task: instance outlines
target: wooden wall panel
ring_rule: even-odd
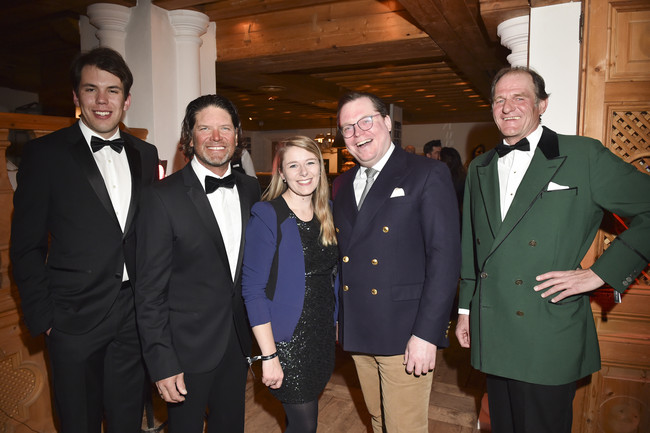
[[[581,111],[579,125],[580,134],[599,139],[615,154],[642,172],[650,175],[650,4],[647,0],[585,0],[585,20],[581,93]],[[574,404],[574,433],[641,433],[650,431],[650,266],[636,280],[622,296],[622,303],[615,305],[611,289],[599,290],[593,298],[592,307],[599,337],[603,369],[586,380],[584,386],[579,388]],[[595,241],[586,264],[596,259],[625,227],[625,222],[613,215],[608,215]]]

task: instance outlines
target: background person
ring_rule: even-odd
[[[441,141],[436,139],[437,140],[432,140],[426,143],[423,147],[423,153],[426,157],[431,159],[440,160],[440,153],[442,149],[442,145]]]

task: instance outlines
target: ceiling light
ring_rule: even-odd
[[[286,87],[279,85],[263,85],[258,87],[259,90],[266,92],[280,92],[285,91],[288,89]]]

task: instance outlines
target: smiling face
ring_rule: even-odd
[[[196,119],[194,127],[192,131],[192,139],[190,144],[194,149],[194,155],[200,163],[211,171],[219,176],[223,176],[228,169],[228,165],[234,154],[237,140],[237,134],[230,115],[226,110],[213,106],[209,106],[202,109],[196,113]]]
[[[513,72],[505,75],[496,83],[492,107],[493,118],[503,136],[508,144],[513,145],[533,132],[540,125],[540,117],[546,110],[548,100],[536,100],[535,89],[532,78],[529,74],[521,72]]]
[[[80,83],[77,91],[73,91],[73,99],[76,106],[80,108],[82,122],[99,135],[105,139],[111,138],[117,130],[123,115],[128,109],[130,105],[130,95],[125,95],[123,84],[118,77],[93,65],[87,65],[82,70]]]
[[[344,138],[347,149],[358,162],[364,167],[371,167],[377,163],[386,153],[390,147],[391,141],[390,133],[391,129],[391,120],[389,116],[382,117],[377,111],[370,99],[366,97],[362,97],[347,103],[341,107],[339,114],[339,126],[342,128],[350,125],[354,125],[354,134],[348,138]],[[358,127],[357,122],[362,119],[372,115],[372,127],[366,131]]]
[[[320,177],[320,162],[318,156],[307,150],[296,146],[289,146],[284,153],[280,175],[287,185],[287,191],[291,194],[303,197],[311,196],[319,185]]]

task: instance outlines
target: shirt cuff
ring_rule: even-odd
[[[469,309],[459,308],[458,310],[458,314],[461,315],[468,315],[470,314],[470,310]]]

